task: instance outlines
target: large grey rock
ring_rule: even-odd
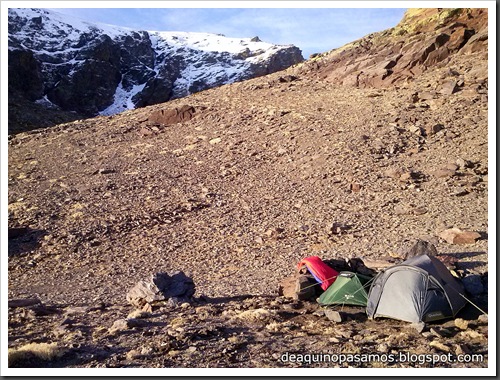
[[[406,254],[404,259],[408,259],[415,256],[426,255],[432,256],[436,256],[438,253],[436,247],[431,243],[427,241],[418,239],[416,243],[412,246]]]
[[[150,279],[140,281],[128,292],[126,297],[128,302],[133,305],[140,308],[144,307],[144,305],[166,300],[171,299],[186,301],[195,294],[195,286],[192,279],[184,274],[182,271],[174,271],[176,272],[160,273],[153,274]]]
[[[342,314],[340,312],[330,309],[326,309],[325,312],[325,316],[331,321],[338,323],[342,322],[343,320]]]

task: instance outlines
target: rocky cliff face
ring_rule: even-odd
[[[451,57],[459,52],[463,54],[482,52],[487,56],[488,30],[487,9],[465,9],[455,8],[447,9],[435,8],[429,9],[409,9],[396,27],[377,33],[373,33],[342,47],[320,55],[304,64],[300,69],[301,74],[307,73],[332,83],[362,88],[369,87],[386,87],[412,79],[432,67],[443,67],[449,63]]]
[[[290,45],[282,46],[261,42],[258,37],[241,39],[202,33],[158,32],[137,31],[107,25],[93,24],[42,9],[9,9],[9,98],[18,99],[15,103],[11,101],[9,130],[19,127],[26,115],[19,99],[37,103],[43,107],[74,112],[75,117],[79,116],[88,117],[100,114],[109,115],[128,109],[160,103],[209,88],[267,74],[284,69],[303,60],[300,49]],[[43,121],[34,127],[46,126]]]

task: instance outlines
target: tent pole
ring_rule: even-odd
[[[468,299],[462,294],[458,292],[458,294],[462,297],[472,305],[480,311],[487,316],[488,316],[488,314],[476,305],[471,301]]]

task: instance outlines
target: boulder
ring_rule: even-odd
[[[178,108],[168,109],[161,109],[157,111],[152,112],[148,118],[148,121],[165,125],[169,125],[189,120],[193,118],[196,112],[196,110],[193,106],[185,105]]]
[[[300,300],[314,300],[316,297],[316,287],[314,282],[312,282],[308,276],[299,276],[296,283],[296,296],[293,298]]]
[[[431,243],[427,241],[418,239],[416,243],[412,246],[404,256],[405,260],[415,256],[423,255],[436,256],[438,253],[436,247]]]
[[[184,274],[182,271],[175,271],[173,272],[163,273],[163,272],[152,275],[150,279],[139,281],[127,294],[126,299],[132,305],[142,309],[147,304],[151,304],[155,302],[171,299],[187,301],[194,295],[195,290],[195,286],[192,279]]]
[[[291,298],[297,300],[314,300],[316,297],[316,285],[314,281],[308,276],[298,273],[297,273],[292,276],[288,277],[281,281],[280,286],[279,284],[278,294],[288,298]]]
[[[295,298],[296,290],[297,275],[293,275],[282,280],[279,285],[278,290],[278,294],[287,298]]]
[[[458,228],[450,228],[452,229],[447,229],[439,233],[439,237],[443,239],[450,244],[457,244],[462,245],[469,244],[473,244],[482,236],[478,233],[473,231],[463,231]]]

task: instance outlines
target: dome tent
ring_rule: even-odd
[[[380,272],[375,278],[370,289],[366,310],[369,318],[386,317],[411,322],[426,322],[453,317],[466,305],[466,300],[463,296],[464,292],[463,286],[449,271],[444,264],[434,257],[424,254],[409,259],[400,264],[388,268]]]
[[[339,273],[336,280],[318,299],[318,303],[323,306],[330,305],[342,305],[367,306],[367,291],[366,287],[369,285],[371,278],[360,274],[346,271],[344,271]]]

